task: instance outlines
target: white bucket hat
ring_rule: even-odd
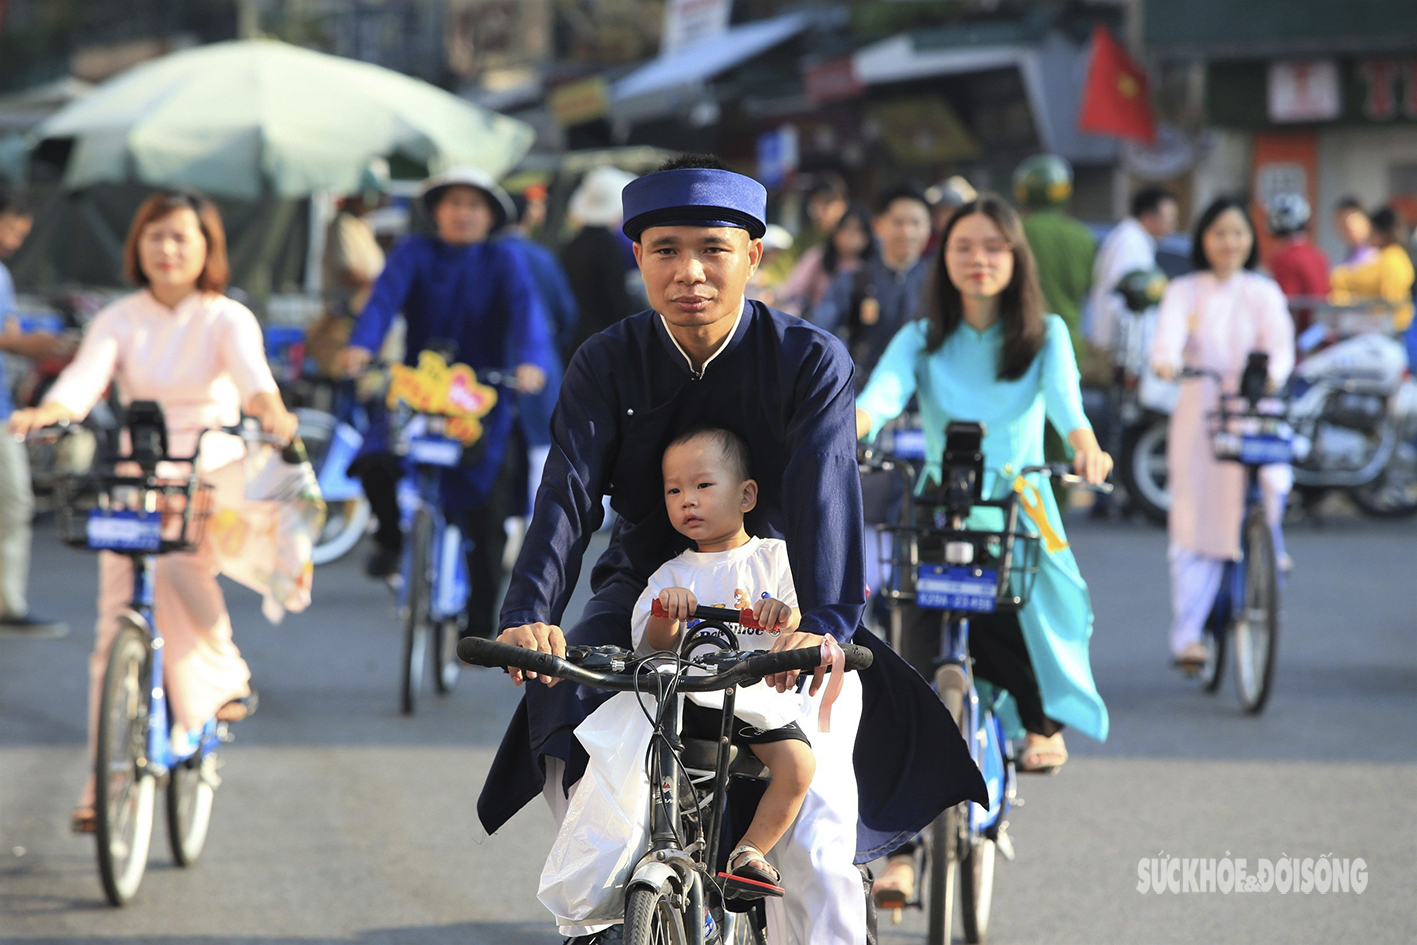
[[[430,177],[421,184],[418,195],[430,217],[443,191],[452,186],[468,186],[480,190],[490,198],[495,219],[492,229],[496,230],[516,215],[510,196],[484,171],[473,167],[458,167]]]
[[[621,192],[628,183],[636,179],[634,175],[612,166],[600,166],[588,172],[572,195],[568,207],[568,214],[582,225],[614,228],[619,224],[623,215]]]

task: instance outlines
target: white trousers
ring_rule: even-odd
[[[31,525],[34,509],[28,454],[24,443],[0,431],[0,616],[23,616],[28,614],[27,589],[30,563]]]
[[[1171,577],[1171,591],[1173,618],[1170,634],[1170,644],[1173,655],[1178,654],[1188,646],[1201,641],[1205,623],[1219,592],[1226,559],[1208,557],[1172,544],[1168,552]]]
[[[1174,656],[1190,645],[1202,640],[1205,622],[1219,593],[1226,559],[1207,556],[1172,544],[1168,548],[1168,561],[1170,568],[1173,621],[1170,633],[1170,644]],[[1282,524],[1292,479],[1292,469],[1287,466],[1268,466],[1261,469],[1262,502],[1270,529],[1276,555],[1282,567],[1287,556]]]
[[[816,761],[816,773],[800,811],[791,828],[766,857],[779,872],[786,896],[767,900],[768,938],[775,945],[864,945],[866,938],[866,906],[861,873],[854,864],[858,805],[853,753],[862,710],[862,690],[858,674],[848,673],[831,713],[831,732],[822,734],[817,726],[820,697],[805,699],[799,723],[811,741]],[[544,794],[559,827],[570,802],[560,789],[565,762],[547,756]],[[561,926],[560,934],[572,937],[594,933],[607,926],[581,927]]]

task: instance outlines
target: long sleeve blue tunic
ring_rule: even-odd
[[[873,435],[917,396],[925,435],[927,462],[921,484],[939,481],[945,428],[952,419],[984,422],[985,496],[992,499],[1006,497],[1020,468],[1043,463],[1044,416],[1062,432],[1091,427],[1082,409],[1078,371],[1066,323],[1057,315],[1047,315],[1044,344],[1031,366],[1016,380],[999,379],[997,373],[1004,331],[998,322],[982,333],[962,322],[934,353],[927,350],[927,322],[907,324],[892,340],[856,405],[871,416]],[[1044,552],[1030,601],[1019,613],[1020,626],[1036,673],[1046,715],[1101,741],[1107,737],[1108,713],[1094,685],[1088,654],[1093,622],[1089,593],[1070,550],[1066,548],[1050,553]],[[1066,535],[1051,489],[1042,488],[1041,499],[1052,527],[1059,536]],[[982,519],[975,527],[998,527]]]
[[[587,340],[571,360],[552,422],[552,444],[530,523],[499,619],[503,628],[538,622],[559,624],[577,580],[589,538],[601,522],[601,495],[607,495],[620,518],[591,576],[592,599],[567,637],[571,643],[629,645],[632,607],[656,568],[689,546],[668,520],[662,493],[661,456],[670,440],[692,426],[710,424],[731,429],[746,440],[760,497],[746,524],[751,535],[785,539],[802,614],[801,630],[870,646],[877,654],[876,668],[864,675],[865,709],[856,751],[863,826],[861,849],[872,853],[927,823],[943,808],[966,797],[985,797],[980,777],[942,705],[918,675],[858,624],[864,603],[862,503],[855,448],[853,367],[842,345],[830,335],[797,318],[749,301],[727,346],[696,375],[654,311],[629,317]],[[478,805],[484,827],[493,832],[542,788],[542,755],[567,759],[566,788],[579,777],[586,760],[571,730],[605,695],[564,684],[551,688],[532,682],[497,755]],[[916,744],[946,745],[946,750],[916,753]],[[936,731],[929,740],[913,737],[922,727]]]
[[[414,235],[395,245],[351,334],[350,344],[375,352],[379,348],[395,316],[401,312],[407,324],[405,363],[415,365],[419,352],[436,342],[452,342],[456,360],[478,371],[506,369],[509,355],[515,364],[535,364],[550,375],[557,371],[557,358],[544,309],[523,259],[511,248],[496,241],[457,247],[427,236]],[[456,509],[482,503],[501,465],[514,418],[512,399],[505,391],[484,421],[483,443],[477,462],[447,471],[443,479],[444,504]],[[365,452],[387,448],[384,430],[375,430],[366,440]]]

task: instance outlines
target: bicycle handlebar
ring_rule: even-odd
[[[765,629],[757,620],[751,608],[735,609],[712,607],[699,605],[690,618],[708,621],[726,623],[735,623],[747,629]],[[668,618],[669,613],[657,599],[652,602],[651,615],[655,617]]]
[[[253,428],[244,420],[238,424],[204,428],[198,434],[196,453],[190,456],[167,456],[160,458],[158,462],[185,463],[194,463],[199,457],[202,439],[209,433],[224,433],[237,436],[244,440],[262,443],[282,449],[287,461],[293,463],[303,461],[294,451],[294,440],[285,442],[270,434]],[[82,424],[68,420],[62,420],[44,427],[32,429],[17,437],[25,441],[49,439],[60,439],[78,432],[82,428]],[[116,463],[132,458],[120,456],[112,458]]]
[[[645,662],[638,663],[632,672],[610,673],[589,670],[566,659],[551,654],[477,637],[467,637],[458,642],[458,657],[469,664],[504,668],[513,667],[543,675],[557,677],[595,688],[616,691],[635,691],[645,688],[639,677],[642,672],[655,675]],[[822,665],[822,650],[816,646],[789,650],[757,653],[746,657],[727,669],[710,675],[680,678],[676,685],[680,692],[708,692],[753,682],[763,677],[796,670],[806,672]],[[873,655],[869,649],[853,644],[842,646],[846,670],[861,670],[872,666]]]
[[[1055,479],[1071,487],[1080,487],[1104,494],[1111,494],[1114,488],[1112,483],[1092,484],[1086,478],[1078,475],[1064,462],[1053,462],[1040,465],[1024,467],[1020,471],[1020,475],[1040,474],[1047,478]]]

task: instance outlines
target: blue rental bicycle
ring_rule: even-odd
[[[395,452],[403,456],[410,468],[413,500],[403,555],[399,604],[403,634],[399,707],[404,714],[413,714],[424,685],[425,670],[431,668],[435,691],[441,695],[452,691],[459,677],[461,665],[455,648],[466,629],[470,586],[466,558],[471,545],[458,524],[447,517],[440,502],[442,473],[465,462],[466,446],[448,435],[449,416],[416,411],[404,404],[393,409],[391,421],[395,434]],[[487,371],[477,374],[477,383],[505,389],[514,383],[513,371]]]
[[[1219,690],[1228,651],[1233,644],[1238,694],[1244,711],[1253,715],[1263,710],[1272,690],[1280,629],[1280,572],[1276,530],[1271,526],[1263,505],[1259,471],[1266,465],[1291,463],[1295,457],[1295,433],[1287,415],[1287,402],[1282,395],[1267,395],[1268,356],[1252,352],[1242,377],[1239,393],[1219,393],[1216,409],[1207,415],[1215,459],[1242,464],[1246,470],[1245,506],[1241,521],[1240,559],[1226,564],[1219,594],[1205,625],[1209,657],[1196,673],[1206,693]],[[1224,379],[1214,371],[1189,368],[1182,371],[1181,378],[1207,378],[1219,385]]]
[[[409,464],[416,497],[403,553],[399,599],[403,641],[400,686],[400,707],[403,714],[413,714],[430,662],[436,691],[441,695],[451,691],[461,673],[455,650],[466,621],[466,609],[470,591],[466,561],[467,544],[458,524],[445,517],[439,497],[442,471],[462,464],[464,444],[444,434],[446,417],[400,409],[394,419],[398,429],[396,449]]]
[[[67,544],[92,551],[110,551],[128,556],[133,562],[134,585],[130,608],[121,614],[101,685],[94,769],[97,854],[102,883],[109,902],[121,907],[135,896],[147,868],[157,788],[165,783],[168,830],[173,858],[181,867],[194,864],[204,849],[218,777],[216,751],[229,737],[226,724],[212,718],[191,733],[174,728],[164,685],[164,640],[153,613],[155,567],[158,555],[192,550],[201,544],[212,509],[212,487],[197,478],[196,460],[204,430],[194,456],[178,457],[168,453],[165,421],[159,404],[137,400],[127,407],[131,452],[101,459],[91,472],[61,479],[60,533]],[[188,469],[185,475],[159,474],[159,463]],[[298,445],[291,445],[288,459],[303,461]],[[241,426],[219,431],[251,437]],[[53,432],[62,436],[69,426]]]
[[[372,512],[360,481],[349,473],[349,467],[362,447],[369,422],[364,407],[356,402],[350,382],[308,377],[301,380],[304,387],[328,390],[328,410],[318,406],[301,406],[294,411],[299,421],[298,433],[308,452],[327,508],[327,517],[313,549],[312,562],[317,566],[338,560],[355,547],[368,530]]]
[[[881,528],[891,534],[891,583],[884,591],[892,606],[892,629],[896,647],[904,630],[902,614],[906,606],[940,612],[940,649],[934,661],[933,685],[956,722],[985,781],[989,798],[988,807],[965,803],[949,808],[928,829],[928,856],[914,896],[892,909],[892,921],[900,922],[901,906],[927,909],[929,945],[945,945],[952,940],[956,910],[960,914],[966,942],[984,941],[990,918],[997,855],[1012,861],[1014,853],[1007,829],[1009,816],[1017,801],[1014,750],[999,713],[1005,692],[975,678],[969,652],[971,615],[1017,611],[1028,603],[1039,565],[1040,537],[1021,523],[1019,497],[1013,490],[1003,499],[984,499],[983,424],[955,421],[948,424],[940,485],[917,494],[908,489],[899,524]],[[1110,492],[1110,485],[1090,486],[1061,463],[1020,468],[1019,477],[1053,478],[1070,485]],[[903,462],[890,457],[874,460],[883,468],[898,468],[909,474],[918,471],[911,449]]]

